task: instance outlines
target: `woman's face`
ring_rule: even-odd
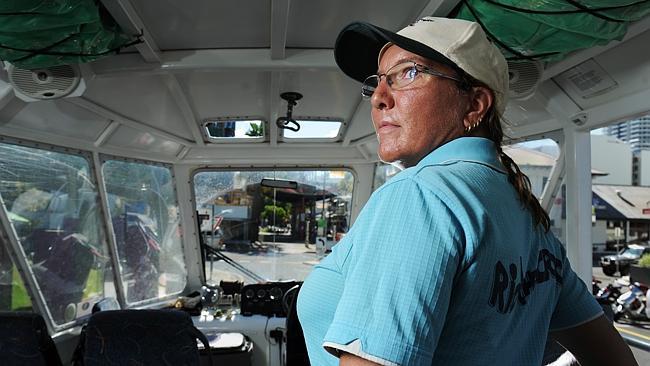
[[[384,161],[391,162],[399,160],[407,167],[414,166],[425,156],[439,146],[464,134],[463,120],[468,108],[467,96],[460,91],[453,80],[422,73],[418,73],[414,81],[403,89],[393,90],[388,86],[384,76],[371,97],[373,124],[379,140],[379,156]],[[456,76],[450,69],[394,45],[386,49],[380,60],[378,74],[384,73],[395,65],[405,61],[413,61],[447,75]]]

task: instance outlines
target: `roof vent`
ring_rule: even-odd
[[[64,65],[30,70],[18,68],[6,62],[5,67],[9,76],[9,80],[13,87],[15,95],[19,98],[25,101],[30,102],[68,97],[74,97],[82,95],[86,88],[86,85],[79,65]]]
[[[541,61],[521,60],[508,60],[509,78],[510,97],[514,99],[523,100],[531,97],[534,93],[541,79],[543,71],[543,65]]]
[[[564,91],[566,91],[571,97],[584,100],[598,96],[609,92],[618,87],[618,83],[593,59],[590,59],[563,72],[555,77],[554,79]]]

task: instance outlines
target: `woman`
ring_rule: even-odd
[[[303,284],[298,301],[298,312],[312,365],[540,365],[548,330],[585,365],[600,364],[636,365],[632,354],[570,266],[564,248],[549,231],[549,218],[530,191],[529,181],[501,148],[503,135],[499,119],[507,104],[508,72],[504,58],[476,23],[461,20],[429,17],[395,33],[364,23],[353,23],[340,32],[335,49],[336,62],[346,74],[363,83],[362,93],[371,99],[373,123],[379,140],[379,157],[386,162],[400,161],[406,169],[375,191],[348,234],[314,270]]]

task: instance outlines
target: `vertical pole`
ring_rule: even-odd
[[[114,287],[116,291],[116,298],[122,309],[127,307],[127,293],[128,287],[125,287],[122,278],[122,271],[120,266],[118,253],[119,253],[117,240],[108,204],[108,193],[105,186],[102,168],[102,161],[98,153],[96,152],[92,153],[94,176],[98,190],[98,199],[101,210],[103,222],[107,240],[107,247],[111,260],[113,280]],[[128,225],[127,205],[125,203],[124,208],[124,238],[126,238],[127,233],[126,229]]]
[[[215,225],[215,204],[213,201],[211,205],[210,226],[211,234],[210,245],[213,249],[217,248],[215,245],[215,236],[216,232]],[[213,267],[214,261],[214,255],[211,253],[206,253],[210,261],[210,272],[208,276],[207,276],[210,281],[212,280]],[[202,235],[201,233],[198,235]],[[200,227],[199,228],[200,233]]]
[[[212,248],[216,248],[215,244],[216,226],[215,228],[216,218],[216,211],[214,201],[211,205],[210,223],[211,227],[210,228],[211,236],[210,245]]]
[[[617,253],[617,256],[620,251],[620,246],[619,242],[620,236],[620,228],[618,227],[615,228],[616,244],[616,255]],[[617,257],[616,262],[616,272],[620,274],[620,259],[621,258]]]
[[[591,216],[592,198],[591,175],[591,157],[590,132],[577,130],[571,125],[564,129],[565,138],[566,186],[566,228],[566,246],[568,258],[573,269],[588,286],[591,282],[592,270]]]

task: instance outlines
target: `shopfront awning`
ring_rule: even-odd
[[[650,222],[650,187],[611,185],[592,185],[593,195],[592,202],[597,220],[641,220]]]

